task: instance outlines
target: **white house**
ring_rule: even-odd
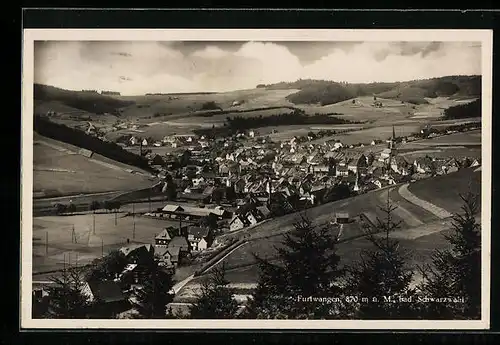
[[[143,146],[147,146],[148,144],[147,140],[145,139],[143,139],[142,144]]]
[[[246,224],[245,220],[241,217],[237,215],[236,214],[231,220],[229,224],[230,231],[235,231],[243,228],[247,225]]]
[[[254,225],[258,223],[258,221],[252,212],[249,212],[247,216],[247,218],[248,222],[252,225]]]

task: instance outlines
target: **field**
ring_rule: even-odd
[[[95,214],[95,234],[93,234],[93,215],[58,216],[38,217],[33,217],[33,273],[41,272],[63,268],[65,255],[67,265],[70,254],[74,261],[78,256],[78,263],[83,265],[102,255],[103,249],[105,254],[111,250],[119,248],[127,244],[127,239],[134,243],[153,243],[155,235],[159,233],[165,227],[170,225],[175,226],[179,225],[168,221],[152,219],[141,217],[135,217],[136,234],[133,240],[134,218],[121,213],[117,215],[117,223],[115,227],[115,214]],[[73,226],[78,243],[72,243]],[[48,237],[48,252],[47,254],[46,241]]]
[[[167,116],[182,113],[190,113],[201,110],[202,105],[207,102],[214,102],[223,109],[246,110],[255,108],[285,106],[294,106],[284,98],[290,94],[298,90],[279,90],[249,89],[222,93],[194,94],[180,94],[162,95],[119,97],[115,97],[124,100],[131,100],[137,103],[135,105],[125,108],[121,114],[128,119],[137,119],[152,116],[156,113],[166,114]],[[232,106],[235,101],[240,102],[240,105]]]
[[[481,171],[475,172],[473,168],[463,169],[457,172],[446,175],[438,176],[431,179],[418,181],[409,185],[409,191],[421,199],[431,202],[436,205],[447,210],[452,213],[461,211],[462,202],[458,194],[465,194],[469,189],[474,193],[481,194]]]
[[[36,136],[33,148],[34,170],[33,175],[34,193],[41,194],[47,197],[85,193],[93,193],[115,191],[123,191],[149,187],[153,182],[149,178],[147,173],[141,171],[145,175],[133,174],[123,169],[129,169],[141,172],[136,168],[127,166],[98,155],[88,158],[75,152],[75,148],[63,143]]]

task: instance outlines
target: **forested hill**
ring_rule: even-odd
[[[447,76],[445,77],[402,82],[384,83],[375,83],[355,84],[322,80],[315,80],[305,79],[287,83],[285,82],[267,85],[263,84],[257,85],[257,88],[263,88],[272,90],[281,89],[298,89],[301,90],[288,96],[287,99],[294,104],[317,104],[324,105],[331,104],[357,97],[366,96],[376,96],[384,98],[395,99],[410,103],[419,104],[428,102],[424,98],[433,98],[442,96],[446,97],[465,98],[478,98],[481,94],[481,76]]]
[[[108,113],[118,115],[119,113],[119,109],[133,104],[134,102],[121,100],[111,97],[103,95],[91,90],[85,91],[70,91],[51,86],[39,84],[34,84],[34,99],[38,101],[51,101],[60,103],[73,108],[96,114],[101,114]]]

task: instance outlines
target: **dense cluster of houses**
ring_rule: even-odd
[[[327,141],[322,144],[312,144],[308,142],[302,142],[296,138],[283,142],[276,143],[265,137],[251,138],[247,135],[244,141],[234,137],[207,141],[203,138],[188,136],[184,140],[190,144],[183,153],[189,152],[189,163],[173,172],[168,162],[179,158],[164,156],[162,166],[163,173],[172,176],[177,192],[177,199],[194,206],[184,206],[168,205],[155,215],[162,217],[182,217],[189,221],[197,220],[211,213],[221,222],[226,230],[235,230],[254,225],[272,216],[271,203],[278,201],[285,213],[297,207],[297,202],[309,205],[313,205],[332,200],[328,198],[334,188],[346,185],[352,193],[360,193],[389,185],[436,175],[450,173],[464,167],[480,165],[478,159],[436,158],[425,156],[411,160],[396,148],[397,144],[412,138],[397,138],[393,131],[393,136],[387,140],[387,146],[377,151],[366,148],[362,150],[346,147],[338,141]],[[207,204],[218,204],[216,208],[207,208]],[[202,147],[205,142],[209,147]]]

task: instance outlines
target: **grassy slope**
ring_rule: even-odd
[[[439,176],[432,179],[418,181],[409,185],[409,190],[418,197],[422,199],[430,202],[453,213],[461,211],[462,202],[459,196],[460,192],[462,194],[466,193],[469,189],[474,193],[481,193],[481,172],[474,172],[474,168],[467,168],[451,174]]]
[[[35,144],[33,148],[34,166],[34,174],[33,178],[34,188],[34,192],[44,192],[46,197],[77,194],[82,193],[93,193],[113,191],[125,191],[148,187],[153,183],[147,177],[127,172],[123,169],[131,169],[137,171],[140,170],[98,155],[94,156],[90,159],[78,154],[72,154],[59,151],[51,147],[41,144]],[[79,148],[76,148],[71,145],[42,137],[37,135],[34,140],[42,140],[75,152]],[[93,161],[96,160],[111,165],[106,166]],[[64,171],[55,171],[50,169],[62,170]]]

